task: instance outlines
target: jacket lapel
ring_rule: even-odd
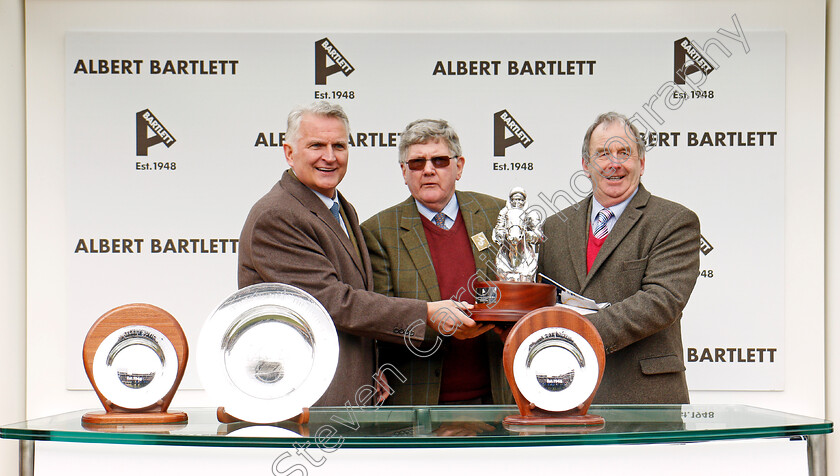
[[[586,256],[587,252],[587,245],[589,230],[589,222],[588,217],[590,213],[592,200],[591,194],[584,207],[580,207],[567,219],[568,235],[567,245],[569,248],[569,255],[573,263],[573,267],[579,284],[580,284],[580,293],[587,282]]]
[[[621,215],[599,251],[585,282],[581,289],[581,293],[597,272],[600,267],[609,257],[631,230],[642,216],[643,209],[646,205],[651,194],[640,184],[637,192],[624,211]],[[584,247],[583,257],[587,255]],[[588,211],[587,216],[592,213]]]
[[[338,242],[340,242],[367,283],[370,278],[367,274],[359,252],[353,247],[352,243],[332,214],[317,195],[302,183],[293,175],[289,168],[281,178],[281,185],[305,207],[331,230]],[[351,232],[355,232],[359,229],[358,220],[352,207],[343,196],[339,194],[340,200],[351,223]],[[364,243],[360,233],[355,233],[360,243]]]
[[[398,214],[399,220],[399,232],[400,238],[414,264],[425,288],[432,301],[441,300],[439,286],[432,261],[428,251],[428,246],[420,215],[413,198],[409,198],[401,204]]]
[[[347,250],[356,266],[365,278],[369,290],[373,290],[373,274],[366,271],[371,269],[370,258],[366,251],[364,238],[359,223],[358,216],[354,208],[346,198],[339,192],[337,192],[349,224],[349,233],[352,233],[358,246],[356,248],[339,226],[338,233],[346,250]],[[336,222],[333,218],[332,222]],[[327,211],[332,216],[331,212]]]
[[[483,212],[477,201],[470,196],[457,191],[455,191],[459,206],[459,212],[463,217],[467,234],[473,254],[475,263],[476,270],[486,274],[488,263],[493,263],[495,256],[485,256],[485,259],[481,259],[482,254],[490,252],[493,248],[492,246],[484,250],[479,251],[472,239],[475,234],[482,233],[485,228],[484,221],[481,216]],[[495,279],[497,276],[487,276],[488,279]],[[489,241],[490,237],[484,237]]]

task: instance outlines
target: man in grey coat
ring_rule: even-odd
[[[645,147],[638,129],[624,116],[614,112],[600,115],[586,132],[582,150],[582,166],[593,184],[593,193],[582,201],[548,218],[543,229],[547,239],[539,259],[539,271],[572,290],[598,302],[608,302],[612,305],[586,317],[595,325],[603,340],[607,356],[604,376],[595,398],[594,403],[688,403],[689,396],[686,384],[680,321],[699,272],[700,225],[696,214],[682,205],[651,195],[640,182],[645,166]]]
[[[406,339],[422,342],[427,324],[446,334],[466,332],[476,324],[452,301],[425,302],[420,300],[387,297],[373,291],[373,273],[355,209],[337,189],[347,170],[348,160],[349,122],[342,108],[324,101],[293,109],[289,115],[284,148],[285,158],[290,168],[273,188],[253,206],[242,229],[240,240],[238,278],[240,288],[262,282],[278,282],[293,285],[313,295],[331,315],[339,336],[339,361],[333,382],[316,405],[367,405],[381,402],[387,392],[380,393],[381,399],[373,399],[374,376],[380,384],[378,390],[388,389],[380,377],[399,380],[406,379],[397,369],[375,369],[374,339],[402,343]],[[416,329],[415,335],[408,335],[407,329]]]

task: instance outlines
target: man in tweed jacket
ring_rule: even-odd
[[[489,241],[499,211],[504,204],[502,200],[480,193],[455,191],[455,182],[460,178],[464,164],[458,136],[446,121],[425,119],[410,123],[400,137],[400,164],[405,182],[412,194],[406,200],[375,215],[363,223],[362,227],[374,274],[374,290],[388,296],[434,301],[442,299],[468,300],[471,293],[465,276],[481,279],[496,279],[491,270],[495,257],[495,247]],[[387,403],[420,405],[444,403],[512,403],[512,397],[501,366],[502,342],[496,332],[485,332],[493,326],[485,324],[454,335],[454,342],[429,327],[425,330],[423,346],[401,345],[379,342],[379,363],[393,364],[409,378],[406,383],[392,382],[394,393]],[[475,339],[469,346],[474,365],[484,371],[487,393],[461,401],[441,401],[441,386],[449,371],[449,395],[459,395],[461,380],[456,380],[458,361],[450,360],[455,345],[461,345],[457,339]],[[445,260],[437,255],[429,239],[449,232],[459,234],[463,248],[471,257],[464,261]],[[438,277],[454,272],[461,273],[463,285],[451,295],[443,295]],[[430,225],[438,217],[443,231],[437,232],[436,225]],[[444,236],[448,247],[455,242],[451,236]],[[446,264],[433,262],[436,256]]]
[[[539,271],[575,292],[600,302],[610,302],[611,306],[586,316],[595,326],[603,340],[607,356],[604,377],[595,397],[594,403],[688,403],[689,396],[686,384],[680,323],[683,310],[693,290],[699,269],[700,224],[696,214],[682,205],[651,195],[640,182],[645,163],[645,147],[637,129],[626,117],[616,113],[606,113],[597,118],[585,135],[582,152],[582,164],[593,185],[593,194],[576,204],[548,218],[543,229],[547,239],[539,258]]]

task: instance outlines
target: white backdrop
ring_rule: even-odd
[[[783,287],[764,291],[762,301],[778,292],[777,308],[784,308],[784,392],[692,392],[692,400],[745,402],[817,415],[823,411],[823,346],[821,336],[823,308],[822,281],[823,251],[821,230],[810,231],[813,222],[823,223],[822,138],[824,30],[813,26],[825,15],[821,1],[792,6],[782,2],[649,2],[489,2],[476,9],[476,2],[449,2],[446,13],[431,8],[424,2],[322,2],[316,16],[310,2],[243,2],[208,1],[167,2],[164,15],[156,2],[62,2],[38,0],[27,2],[27,28],[28,234],[28,412],[31,416],[98,404],[90,392],[67,392],[64,378],[42,378],[56,371],[55,364],[73,353],[67,349],[69,337],[66,287],[59,282],[67,277],[72,249],[79,237],[68,235],[69,222],[64,203],[70,197],[64,165],[65,139],[66,33],[82,31],[197,33],[285,32],[320,33],[331,38],[359,72],[363,70],[342,34],[323,30],[323,24],[340,25],[335,32],[356,33],[405,31],[443,35],[464,32],[513,34],[522,31],[604,33],[670,33],[691,37],[697,33],[712,37],[720,27],[733,31],[731,15],[736,12],[753,48],[752,37],[763,30],[785,31],[785,124],[777,129],[785,150],[784,237]],[[624,93],[623,80],[609,85],[609,95],[592,99],[591,109],[567,120],[580,130],[568,132],[573,142],[559,141],[557,147],[567,147],[569,160],[576,164],[579,139],[585,125],[599,111],[612,108],[637,113],[668,77],[657,77],[639,97]],[[703,257],[703,268],[719,270],[724,257],[719,239],[708,232],[708,220],[696,202],[666,189],[656,178],[667,165],[653,163],[654,154],[666,154],[664,149],[651,151],[645,181],[654,192],[682,202],[700,212],[704,235],[716,249]],[[530,154],[543,139],[520,111],[506,103],[492,113],[507,108],[535,140],[527,150],[515,145],[507,150]],[[725,76],[727,68],[753,56],[722,37],[723,44],[732,45],[733,58],[720,59],[720,68],[710,74],[709,81]],[[478,157],[477,145],[465,144],[469,168],[462,188],[482,190],[485,185],[473,181],[474,164],[491,156]],[[660,111],[667,123],[662,130],[686,134],[695,127],[678,123],[676,117],[688,110],[689,103],[677,111]],[[637,62],[619,78],[652,76],[647,65],[660,60],[653,53]],[[175,152],[185,139],[166,114],[148,104],[128,114],[150,108],[179,140],[165,152]],[[357,132],[360,125],[377,130],[401,130],[405,120],[386,125],[360,123],[359,113],[348,106]],[[286,106],[268,124],[255,127],[250,136],[261,130],[282,132]],[[353,149],[347,184],[362,180],[355,175],[365,170],[352,160],[368,154]],[[182,391],[174,404],[206,404],[201,393]],[[723,338],[714,342],[686,342],[687,348],[731,347]],[[280,175],[279,151],[263,150]],[[772,79],[751,72],[751,87]],[[345,190],[364,215],[364,200]],[[405,194],[394,169],[394,186],[400,199]],[[740,328],[736,316],[721,338]],[[355,81],[356,72],[347,77],[335,74],[328,79]],[[748,348],[772,346],[773,342],[754,342]],[[460,131],[470,127],[449,117]],[[709,194],[724,193],[722,187],[710,187]],[[521,59],[540,59],[525,52]],[[708,130],[730,131],[723,125]],[[348,90],[330,83],[327,88]],[[410,117],[426,115],[420,109]],[[151,153],[166,149],[155,145]],[[253,190],[254,198],[265,190]],[[802,276],[815,276],[806,283]],[[105,305],[90,320],[104,312]],[[213,298],[208,310],[219,301]]]
[[[460,133],[467,167],[459,187],[504,197],[514,184],[527,188],[531,204],[545,217],[583,198],[592,188],[579,173],[582,132],[599,112],[615,109],[632,117],[651,137],[644,182],[653,193],[681,202],[699,213],[705,243],[700,280],[683,322],[691,389],[736,390],[780,390],[784,387],[783,298],[765,299],[766,290],[783,288],[784,92],[784,34],[743,31],[735,16],[722,31],[592,34],[339,34],[321,31],[296,34],[220,34],[68,33],[65,43],[68,294],[68,364],[71,389],[90,386],[77,360],[86,331],[98,316],[117,305],[138,301],[155,304],[174,314],[195,344],[203,320],[235,287],[236,240],[250,205],[274,184],[285,166],[280,145],[286,110],[319,97],[342,103],[352,121],[350,170],[340,188],[364,218],[408,196],[397,166],[398,134],[409,121],[420,117],[447,118]],[[674,74],[686,62],[716,64],[714,71]],[[677,43],[684,37],[707,52],[695,60]],[[190,371],[182,385],[196,388],[198,379]],[[647,74],[627,74],[642,63]],[[766,197],[760,206],[769,213],[756,209],[755,196]]]

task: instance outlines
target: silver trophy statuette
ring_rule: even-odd
[[[542,230],[544,220],[534,211],[528,212],[527,195],[524,189],[520,187],[514,187],[510,192],[505,206],[499,213],[496,226],[493,231],[493,241],[500,246],[496,259],[496,271],[499,281],[535,282],[539,244],[545,240]]]

